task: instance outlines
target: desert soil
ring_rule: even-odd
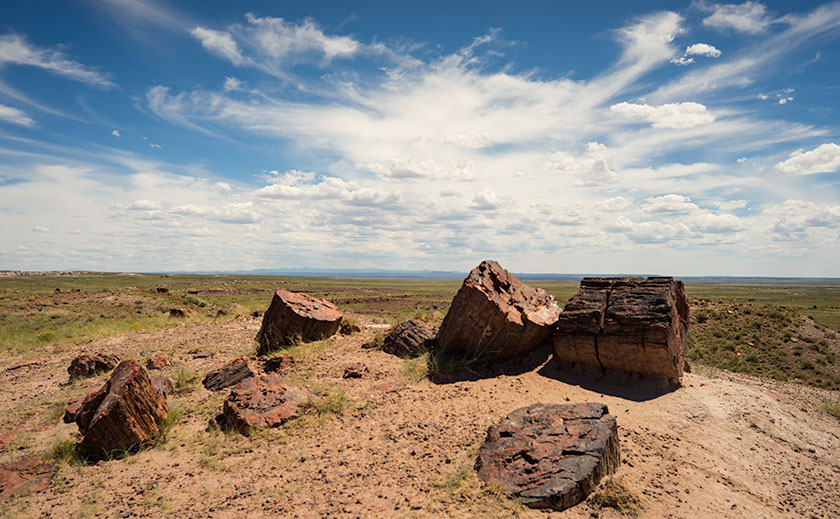
[[[837,394],[803,386],[705,370],[684,376],[682,387],[673,391],[645,379],[557,365],[545,354],[536,354],[523,362],[498,368],[492,375],[445,383],[408,379],[405,360],[363,346],[382,330],[367,328],[360,334],[332,337],[318,353],[297,363],[287,375],[292,381],[320,389],[341,386],[356,406],[341,415],[310,416],[283,427],[246,436],[205,431],[209,419],[220,411],[226,392],[211,393],[198,384],[194,390],[169,397],[170,406],[182,408],[182,417],[164,445],[93,465],[60,467],[51,489],[0,503],[0,515],[11,517],[489,517],[561,518],[622,517],[615,509],[598,510],[585,503],[563,512],[543,512],[519,507],[481,488],[472,471],[459,471],[483,439],[488,426],[516,408],[534,403],[603,402],[618,419],[622,461],[618,475],[646,501],[642,517],[677,518],[840,517],[840,421],[818,410],[822,401]],[[0,356],[0,447],[0,464],[31,454],[45,455],[56,441],[77,438],[76,425],[57,423],[62,402],[97,389],[108,375],[68,385],[66,367],[80,351],[115,353],[125,359],[164,355],[173,363],[162,371],[174,379],[181,368],[203,374],[244,353],[257,368],[255,336],[260,318],[240,317],[226,322],[185,324],[172,328],[96,340],[75,351],[54,352],[51,348],[29,355],[30,364],[20,365],[21,357],[7,353]],[[360,379],[343,379],[344,366],[358,361],[369,369]],[[196,359],[189,351],[211,351],[212,357]]]

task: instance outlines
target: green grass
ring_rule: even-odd
[[[60,441],[56,441],[50,448],[48,456],[51,460],[60,465],[81,466],[86,464],[86,460],[80,451],[77,444],[69,439]]]
[[[186,369],[180,369],[177,373],[176,379],[173,385],[173,392],[176,394],[183,394],[195,390],[198,385],[199,373]]]
[[[840,420],[840,399],[836,399],[834,400],[827,400],[823,401],[820,407],[820,410]]]

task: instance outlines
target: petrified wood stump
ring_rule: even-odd
[[[246,435],[250,429],[256,427],[275,427],[280,425],[288,419],[298,416],[301,404],[307,401],[313,394],[304,388],[286,383],[278,374],[267,374],[248,378],[233,387],[229,396],[224,403],[223,412],[228,424]]]
[[[437,346],[441,351],[462,353],[467,356],[489,360],[505,359],[523,355],[532,350],[548,338],[561,311],[552,297],[542,290],[523,283],[494,261],[484,261],[467,276],[455,297],[437,335]]]
[[[619,446],[616,421],[603,403],[582,403],[561,405],[535,404],[515,410],[498,423],[489,428],[486,440],[480,449],[478,477],[486,483],[498,484],[508,493],[530,507],[563,510],[583,501],[598,484],[601,478],[614,472],[620,464]]]
[[[687,339],[689,308],[682,282],[669,277],[621,278],[583,278],[578,294],[569,301],[559,319],[554,337],[554,349],[558,360],[585,364],[667,378],[673,382],[678,381],[683,372],[685,343]]]
[[[436,332],[435,327],[421,320],[412,319],[399,324],[385,337],[382,350],[388,353],[402,357],[412,357],[417,356],[426,351],[430,351],[435,342]]]
[[[270,305],[264,316],[261,328],[257,336],[260,347],[258,353],[262,354],[281,347],[291,342],[297,338],[306,341],[318,340],[329,337],[336,333],[341,325],[342,315],[335,305],[327,301],[314,298],[306,294],[286,291],[281,289],[276,292]]]

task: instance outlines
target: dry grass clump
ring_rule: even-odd
[[[613,508],[624,514],[637,517],[644,508],[642,498],[631,488],[627,484],[621,477],[612,477],[603,482],[588,498],[589,503],[599,508]]]
[[[820,410],[840,420],[840,400],[824,400],[820,406]]]

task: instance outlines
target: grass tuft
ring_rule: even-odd
[[[86,464],[86,459],[82,454],[77,444],[68,438],[62,441],[56,441],[51,447],[48,457],[56,463],[60,465],[81,466]]]
[[[824,400],[820,406],[820,410],[840,420],[840,400]]]
[[[190,392],[197,388],[199,375],[197,372],[181,368],[178,371],[174,385],[173,390],[174,393],[179,394]]]
[[[429,363],[430,354],[427,351],[419,356],[410,359],[406,359],[403,366],[403,374],[412,382],[417,382],[426,378],[428,378],[430,372]]]
[[[635,491],[631,489],[621,477],[611,477],[599,486],[588,498],[589,503],[599,508],[613,508],[624,514],[634,517],[638,516],[644,508],[642,499]]]

